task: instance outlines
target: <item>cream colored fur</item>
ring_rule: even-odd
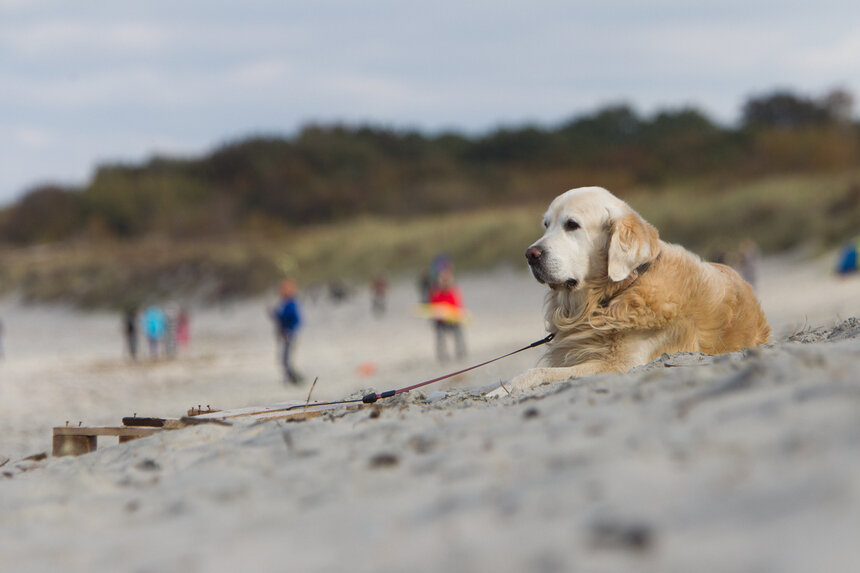
[[[718,354],[767,343],[771,331],[752,289],[731,267],[706,262],[680,246],[661,241],[656,230],[626,204],[603,188],[591,187],[570,190],[552,201],[543,221],[547,230],[542,238],[529,248],[539,249],[542,257],[531,266],[536,279],[550,287],[545,304],[547,329],[556,335],[543,358],[546,367],[531,369],[505,385],[507,390],[532,388],[544,383],[605,372],[624,372],[664,354],[685,351]],[[508,392],[500,387],[489,396],[504,396]]]

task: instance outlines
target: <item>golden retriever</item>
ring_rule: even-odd
[[[771,329],[750,285],[728,266],[706,262],[680,246],[660,241],[657,230],[624,202],[599,186],[569,190],[552,201],[543,219],[544,235],[525,252],[534,278],[550,287],[546,300],[546,321],[549,332],[555,334],[542,361],[549,367],[531,369],[514,378],[506,388],[520,390],[570,378],[610,372],[624,372],[664,354],[684,351],[717,354],[768,343]],[[494,397],[505,395],[506,389],[501,387],[488,394]]]

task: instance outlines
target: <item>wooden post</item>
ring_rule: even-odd
[[[55,434],[53,437],[52,455],[56,457],[70,455],[80,455],[92,452],[97,449],[97,436],[93,435],[61,435]]]

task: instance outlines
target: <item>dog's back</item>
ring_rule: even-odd
[[[709,354],[720,354],[767,343],[770,337],[770,327],[750,285],[744,281],[736,271],[726,265],[704,262],[696,255],[677,245],[661,242],[661,255],[651,270],[643,276],[640,285],[633,285],[630,295],[643,297],[642,304],[660,314],[665,331],[664,344],[650,356],[649,360],[665,352],[703,352]]]

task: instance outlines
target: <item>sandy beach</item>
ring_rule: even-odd
[[[124,354],[120,317],[111,313],[82,313],[62,307],[27,307],[10,297],[0,302],[4,330],[0,380],[0,550],[5,569],[20,571],[438,571],[857,571],[860,557],[860,322],[860,278],[834,278],[830,258],[810,260],[794,255],[764,260],[757,290],[774,331],[774,345],[718,357],[686,354],[667,356],[627,374],[589,377],[540,388],[536,393],[488,401],[479,392],[536,364],[541,350],[531,350],[450,381],[353,411],[341,411],[300,423],[270,422],[196,426],[118,445],[113,438],[100,438],[98,451],[84,456],[24,461],[24,456],[49,451],[53,425],[117,425],[125,415],[179,417],[194,405],[230,408],[306,399],[310,384],[289,388],[281,383],[267,298],[192,311],[192,345],[175,360],[131,362]],[[318,377],[313,400],[338,399],[370,388],[381,391],[408,385],[504,353],[543,337],[542,288],[521,268],[460,277],[472,320],[465,333],[470,356],[462,362],[436,363],[429,322],[416,317],[417,287],[410,280],[393,284],[386,315],[374,318],[366,286],[344,304],[304,300],[306,325],[297,346],[296,365],[309,381]]]

